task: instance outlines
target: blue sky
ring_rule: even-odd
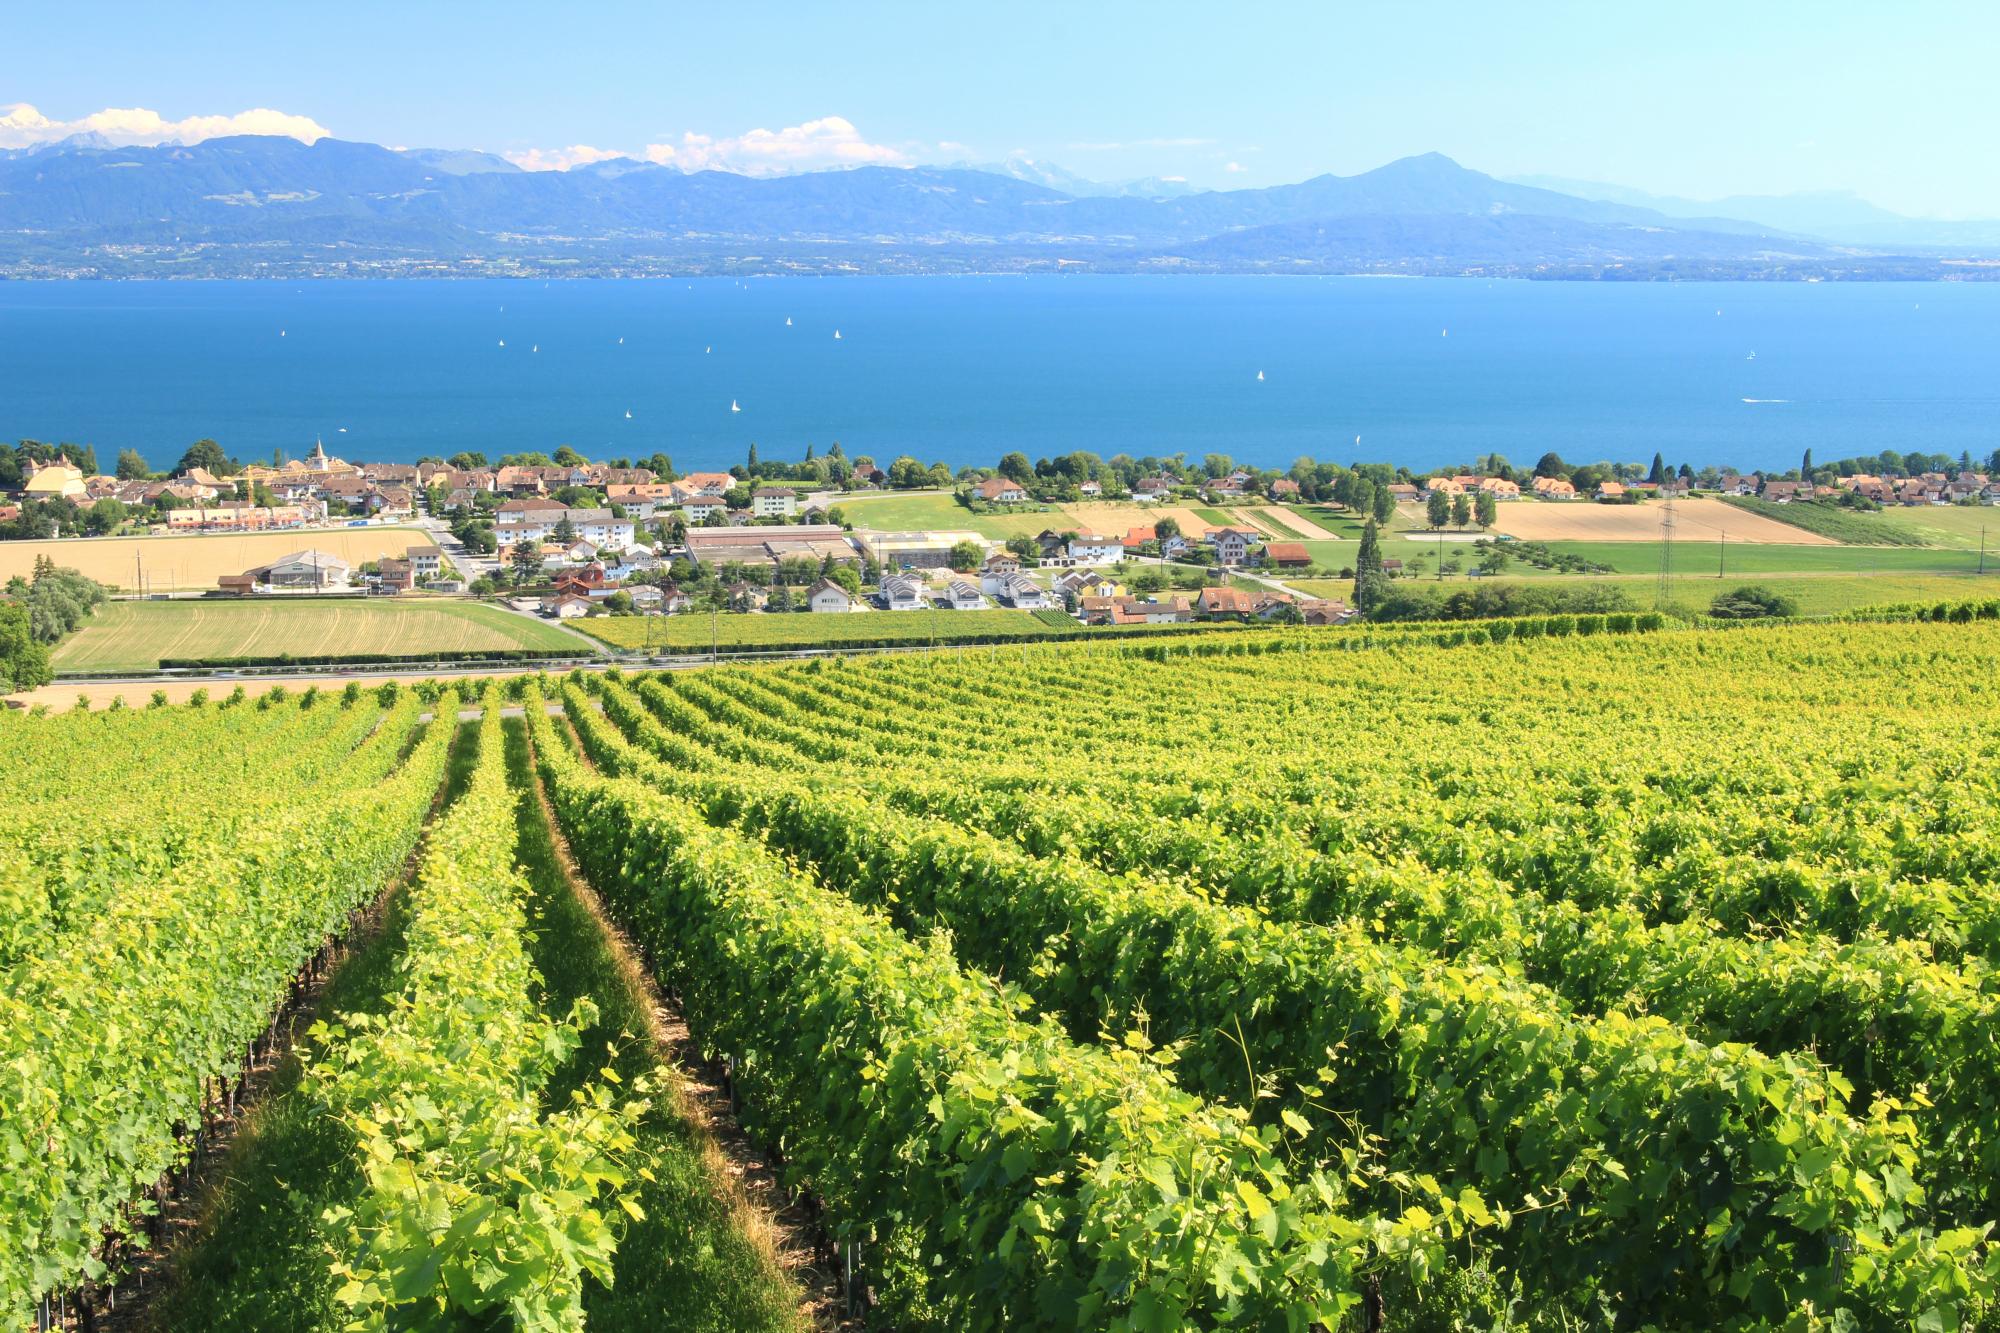
[[[994,161],[1016,152],[1098,179],[1177,175],[1201,186],[1265,185],[1364,169],[1432,149],[1497,175],[1549,173],[1696,197],[1848,188],[1897,211],[1944,217],[2000,216],[2000,173],[1990,169],[2000,137],[2000,7],[1990,4],[1597,3],[1040,4],[527,4],[348,3],[341,6],[95,4],[15,5],[0,36],[0,146],[99,124],[132,138],[246,127],[414,146],[479,147],[545,166],[605,152],[763,172],[859,162]],[[148,116],[88,119],[108,109],[142,109]]]

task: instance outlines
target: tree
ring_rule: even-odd
[[[1232,456],[1220,453],[1209,453],[1204,456],[1202,468],[1204,475],[1209,478],[1221,478],[1229,476],[1235,469],[1235,463]]]
[[[151,476],[150,468],[143,456],[133,449],[123,449],[118,453],[114,475],[120,480],[145,480]]]
[[[605,600],[605,608],[611,615],[630,615],[634,609],[634,602],[630,592],[620,589]]]
[[[1548,478],[1562,477],[1570,471],[1569,467],[1554,450],[1545,453],[1537,463],[1534,472],[1535,477]]]
[[[237,470],[216,441],[205,438],[198,441],[184,453],[176,466],[176,473],[184,474],[197,467],[205,469],[215,476]]]
[[[31,632],[29,613],[25,606],[9,600],[0,600],[0,684],[11,690],[27,690],[51,683],[54,678],[48,647],[35,639]]]
[[[520,583],[528,582],[539,574],[541,567],[540,555],[534,544],[524,538],[511,549],[509,559],[516,581]]]
[[[1801,480],[1810,480],[1813,469],[1812,449],[1808,447],[1804,450],[1801,465],[1800,474]]]
[[[487,462],[486,454],[478,451],[462,451],[451,456],[447,461],[447,465],[455,470],[468,471],[486,468]]]
[[[1158,519],[1153,526],[1154,537],[1164,544],[1169,538],[1178,537],[1183,535],[1181,527],[1177,520],[1169,516]]]
[[[1395,496],[1386,485],[1373,485],[1370,511],[1375,521],[1379,524],[1386,525],[1394,514],[1396,502]]]
[[[1039,546],[1035,538],[1024,535],[1015,535],[1006,539],[1006,549],[1024,562],[1036,561],[1039,557]]]
[[[1494,495],[1490,492],[1483,490],[1477,493],[1475,504],[1475,518],[1481,528],[1491,528],[1497,518],[1497,502]]]
[[[983,559],[983,549],[977,542],[970,540],[962,540],[952,547],[949,556],[950,567],[955,571],[966,572],[978,569]]]
[[[1665,466],[1662,454],[1656,451],[1653,457],[1651,467],[1646,477],[1647,482],[1657,485],[1665,479]],[[1807,453],[1808,467],[1810,464],[1810,452],[1808,449]]]
[[[566,547],[576,542],[577,538],[577,530],[571,519],[565,514],[555,525],[552,535],[556,542]]]
[[[1375,504],[1376,487],[1373,481],[1366,477],[1354,476],[1349,483],[1347,504],[1355,513],[1364,517],[1372,516]]]
[[[888,471],[889,486],[894,489],[916,489],[930,484],[932,479],[928,470],[915,458],[906,455],[897,457],[892,463]]]
[[[589,461],[571,446],[565,444],[558,447],[553,457],[553,465],[565,467],[576,467],[584,465]]]
[[[1751,619],[1793,616],[1797,614],[1797,605],[1793,600],[1761,585],[1746,585],[1728,593],[1718,594],[1711,603],[1710,616],[1722,619]]]
[[[1678,476],[1680,480],[1690,482],[1694,481],[1695,475],[1694,468],[1688,463],[1685,462],[1678,467]]]
[[[748,446],[746,467],[749,471],[754,472],[758,465],[758,451],[756,443],[752,441]]]
[[[861,590],[862,582],[860,573],[851,564],[840,564],[827,574],[828,578],[851,596],[858,596]]]
[[[1441,529],[1449,519],[1452,511],[1451,500],[1442,489],[1432,489],[1428,494],[1426,504],[1427,520],[1432,529]]]
[[[105,535],[114,531],[127,520],[128,512],[126,506],[114,499],[107,497],[95,502],[87,513],[85,520],[86,530],[92,535]]]
[[[1387,581],[1382,569],[1377,523],[1371,518],[1364,528],[1355,564],[1354,607],[1365,616],[1383,599],[1387,592]]]
[[[805,448],[804,461],[809,462],[814,461],[815,456],[814,445],[809,442]]]
[[[1462,529],[1470,522],[1472,515],[1471,505],[1466,496],[1462,493],[1453,498],[1451,505],[1451,519],[1454,526]]]
[[[998,463],[997,470],[1002,477],[1025,485],[1034,480],[1034,467],[1023,453],[1012,451],[1002,456]]]

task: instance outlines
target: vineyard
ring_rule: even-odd
[[[1589,633],[1315,635],[1258,631],[1134,643],[1002,644],[892,657],[550,679],[0,720],[9,821],[0,831],[1,1302],[18,1323],[101,1297],[155,1240],[163,1205],[252,1066],[283,1040],[312,977],[369,970],[335,962],[372,902],[393,902],[373,999],[323,1005],[298,1027],[291,1097],[320,1137],[328,1186],[289,1209],[299,1276],[202,1255],[248,1250],[225,1205],[196,1243],[161,1327],[257,1327],[257,1290],[316,1292],[317,1327],[787,1327],[834,1318],[800,1293],[815,1280],[761,1250],[681,1123],[672,1062],[642,1058],[617,985],[569,975],[599,942],[574,893],[619,926],[725,1088],[729,1113],[810,1219],[810,1269],[840,1290],[838,1317],[865,1327],[1984,1329],[2000,1317],[2000,976],[2000,744],[1991,686],[2000,624],[1966,617],[1680,632],[1622,617]],[[306,1173],[265,1133],[226,1172],[236,1182]]]

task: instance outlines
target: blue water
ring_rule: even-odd
[[[668,452],[682,469],[737,463],[754,440],[766,458],[840,441],[849,454],[987,464],[1003,453],[1220,454],[1280,467],[1302,454],[1433,467],[1495,450],[1528,465],[1549,448],[1574,461],[1666,457],[1673,464],[1791,467],[1809,445],[1820,460],[1890,449],[1984,455],[2000,444],[2000,284],[1624,284],[1196,277],[997,277],[444,282],[0,283],[0,437],[90,442],[105,466],[126,446],[165,466],[193,439],[210,435],[244,460],[305,453],[318,435],[339,455],[398,462],[474,448],[490,455],[569,444],[597,458]]]

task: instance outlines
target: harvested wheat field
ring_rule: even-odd
[[[1495,530],[1523,540],[1544,541],[1577,540],[1659,542],[1664,505],[1657,502],[1635,505],[1611,505],[1582,501],[1522,501],[1500,504]],[[1730,540],[1749,543],[1822,546],[1839,544],[1828,538],[1739,509],[1713,498],[1691,498],[1676,502],[1679,537],[1714,541],[1721,532]]]
[[[214,588],[220,574],[239,574],[300,550],[313,549],[333,554],[355,566],[389,555],[401,557],[410,546],[428,544],[432,539],[421,528],[367,527],[284,531],[248,534],[187,535],[125,538],[91,538],[0,543],[0,583],[15,575],[30,576],[36,557],[47,554],[58,566],[71,568],[114,588],[138,590],[137,577],[143,575],[146,592],[167,592]]]
[[[1216,525],[1202,518],[1191,507],[1113,502],[1066,504],[1061,511],[1078,530],[1122,536],[1134,527],[1143,526],[1149,529],[1161,518],[1172,518],[1179,524],[1183,534],[1194,537]]]

